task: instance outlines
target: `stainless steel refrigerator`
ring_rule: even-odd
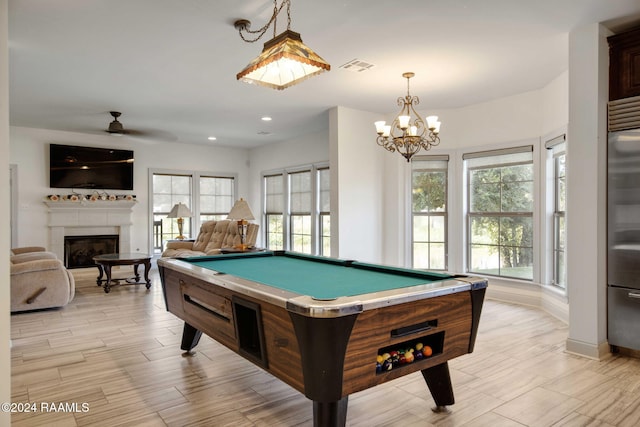
[[[640,350],[640,126],[636,129],[609,132],[608,145],[608,340],[610,345],[636,350]]]

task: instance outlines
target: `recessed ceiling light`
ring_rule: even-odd
[[[264,116],[260,119],[263,121],[271,121],[272,119],[272,118],[268,116]]]
[[[211,141],[214,141],[218,139],[214,136],[209,136],[207,139]]]

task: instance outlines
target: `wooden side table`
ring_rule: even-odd
[[[105,293],[109,293],[112,286],[120,285],[120,281],[124,281],[128,284],[145,284],[146,289],[150,289],[151,283],[149,276],[149,271],[151,267],[151,255],[144,253],[116,253],[112,254],[105,254],[92,257],[97,266],[99,271],[99,275],[97,279],[97,285],[103,287]],[[111,266],[133,265],[134,269],[134,277],[125,279],[113,279],[111,273]],[[138,270],[140,264],[144,265],[144,282],[140,282],[140,276]],[[106,275],[106,279],[102,279],[104,272]]]

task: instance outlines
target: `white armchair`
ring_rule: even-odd
[[[53,253],[45,251],[44,248],[30,247],[29,250],[22,250],[28,248],[18,248],[12,249],[10,272],[11,294],[11,312],[17,312],[40,309],[65,306],[72,300],[75,294],[75,283],[73,275],[65,268],[62,262]]]

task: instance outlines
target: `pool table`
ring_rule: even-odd
[[[420,370],[436,404],[435,410],[444,410],[455,402],[447,361],[473,351],[487,282],[482,278],[398,268],[282,251],[267,251],[255,253],[222,255],[177,259],[159,258],[158,264],[167,310],[185,321],[181,349],[190,352],[204,333],[296,389],[313,401],[314,426],[345,426],[348,395]]]

